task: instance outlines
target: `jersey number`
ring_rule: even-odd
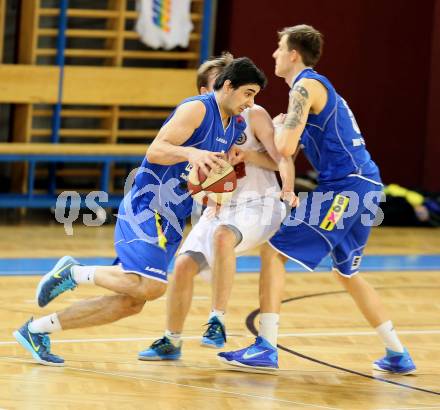
[[[361,132],[356,120],[353,113],[349,107],[346,101],[342,98],[341,99],[344,105],[347,110],[349,117],[352,123],[353,129],[354,129],[356,133],[361,134]]]

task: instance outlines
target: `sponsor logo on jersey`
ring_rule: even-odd
[[[321,223],[319,228],[329,231],[333,230],[337,223],[339,221],[348,205],[349,201],[349,197],[346,197],[342,195],[338,194],[334,199],[332,204],[327,214]]]
[[[227,144],[228,143],[224,138],[218,137],[217,136],[216,141],[217,141],[223,144]]]
[[[163,231],[162,224],[162,219],[158,212],[156,210],[155,213],[155,218],[157,233],[158,242],[158,246],[163,249],[166,250],[167,239]]]
[[[362,257],[360,256],[354,256],[353,259],[352,263],[351,270],[355,270],[359,269],[359,268],[361,261]]]
[[[189,163],[188,163],[185,169],[185,171],[180,174],[180,178],[186,182],[188,181],[188,175],[192,168],[192,165]]]
[[[235,144],[239,145],[243,145],[247,140],[247,136],[245,132],[243,132],[237,139],[235,143]]]
[[[361,138],[352,139],[353,146],[355,147],[359,146],[366,145],[365,142],[364,138],[360,137]]]
[[[161,276],[166,276],[166,272],[163,271],[163,270],[155,268],[148,266],[144,268],[146,269],[144,270],[148,271],[158,274],[163,275]]]

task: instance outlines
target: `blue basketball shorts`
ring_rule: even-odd
[[[167,283],[167,273],[168,267],[177,250],[182,239],[181,233],[184,229],[185,223],[184,219],[173,218],[172,222],[154,211],[148,212],[149,216],[143,221],[139,223],[135,217],[126,215],[123,201],[120,206],[114,234],[115,248],[117,255],[115,263],[120,265],[124,271],[133,273],[156,280]]]
[[[269,244],[286,257],[296,262],[306,269],[312,271],[329,253],[332,257],[334,269],[344,276],[350,276],[358,273],[364,248],[367,242],[373,224],[377,224],[376,215],[379,209],[379,203],[382,197],[382,186],[379,175],[368,178],[356,175],[350,175],[342,180],[328,184],[321,184],[304,198],[301,198],[300,206],[293,209],[283,222],[279,231],[269,240]]]

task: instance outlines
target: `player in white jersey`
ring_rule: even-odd
[[[278,229],[286,213],[285,206],[280,200],[280,188],[274,171],[278,169],[277,162],[283,162],[285,166],[293,166],[291,159],[280,158],[275,148],[272,121],[265,108],[255,105],[241,113],[246,121],[247,127],[228,157],[233,165],[239,164],[237,171],[237,189],[229,203],[217,212],[208,207],[193,227],[180,250],[176,262],[174,275],[167,298],[167,328],[163,337],[155,342],[147,349],[139,353],[139,360],[178,360],[181,355],[181,335],[185,319],[189,310],[192,298],[194,276],[200,273],[206,278],[213,280],[212,309],[208,321],[208,327],[202,338],[201,344],[208,347],[221,348],[226,340],[224,317],[233,282],[236,255],[249,251],[269,239]],[[233,57],[225,53],[222,57],[209,61],[199,68],[198,83],[200,92],[209,91],[215,77],[219,72]]]
[[[218,227],[225,226],[234,231],[238,239],[235,248],[235,253],[239,255],[252,249],[264,242],[275,233],[285,215],[285,206],[279,199],[280,188],[274,170],[278,168],[271,158],[267,158],[267,164],[261,164],[261,160],[256,161],[259,165],[252,163],[252,155],[267,152],[267,147],[254,136],[262,128],[271,121],[266,111],[260,106],[255,105],[241,113],[247,124],[245,131],[236,143],[240,151],[236,151],[241,158],[246,158],[244,170],[245,175],[238,175],[237,188],[230,202],[220,208],[219,213],[215,216],[210,208],[205,212],[191,231],[181,247],[179,254],[190,254],[199,253],[203,255],[201,261],[202,273],[205,278],[210,279],[215,258],[213,241]],[[271,149],[270,142],[265,141],[266,145]],[[230,158],[234,163],[238,158]]]

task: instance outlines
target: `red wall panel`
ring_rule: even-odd
[[[409,187],[423,186],[433,189],[431,180],[424,177],[427,143],[427,109],[438,109],[429,103],[432,74],[431,62],[434,7],[440,0],[425,0],[421,2],[406,0],[391,2],[380,0],[340,0],[336,2],[323,0],[305,2],[281,0],[220,0],[219,5],[216,40],[216,53],[228,49],[236,56],[247,55],[264,70],[269,79],[269,85],[257,98],[257,102],[264,106],[274,115],[287,109],[288,86],[273,74],[274,64],[271,56],[278,41],[277,30],[287,26],[303,23],[311,24],[321,31],[325,37],[324,54],[316,69],[328,77],[342,96],[349,102],[366,139],[368,148],[374,159],[380,166],[384,183],[397,182]],[[305,162],[300,162],[300,171],[304,170]],[[440,23],[437,19],[437,40]],[[437,91],[436,102],[440,98]]]
[[[429,82],[429,94],[427,116],[427,136],[425,142],[424,171],[423,176],[423,185],[433,191],[440,192],[440,1],[436,1],[432,25],[433,29],[431,47],[431,62]]]

